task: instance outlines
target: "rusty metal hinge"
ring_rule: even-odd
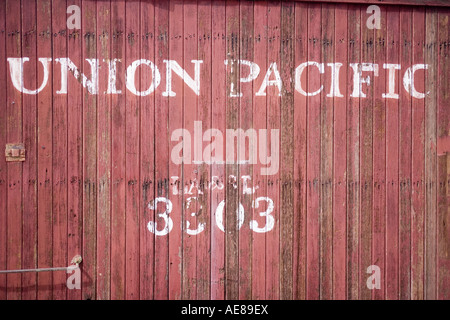
[[[25,148],[23,143],[8,143],[10,144],[6,144],[5,153],[7,163],[8,162],[16,162],[25,161]]]

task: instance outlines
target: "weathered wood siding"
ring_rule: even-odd
[[[450,8],[445,0],[376,1],[302,1],[110,0],[0,0],[0,246],[0,270],[69,266],[74,255],[81,254],[81,289],[68,289],[66,272],[0,274],[0,299],[450,299]],[[2,149],[9,143],[25,143],[26,161],[7,163]],[[371,3],[380,6],[380,27],[369,28]],[[80,28],[72,27],[77,11],[66,11],[71,4],[80,8]]]

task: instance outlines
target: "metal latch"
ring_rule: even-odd
[[[51,267],[47,268],[27,269],[7,270],[0,270],[0,274],[19,273],[38,272],[59,271],[71,271],[78,268],[80,263],[82,262],[82,257],[79,255],[75,255],[71,261],[72,266],[66,267]]]
[[[25,160],[25,148],[23,143],[16,143],[14,144],[6,144],[5,153],[7,163],[8,162],[26,161]]]

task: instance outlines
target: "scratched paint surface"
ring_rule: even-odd
[[[26,161],[6,161],[6,155],[0,158],[0,270],[69,266],[73,256],[81,254],[81,288],[68,286],[65,272],[0,275],[0,299],[450,299],[450,80],[450,8],[439,1],[404,0],[400,5],[378,5],[379,1],[292,1],[185,1],[1,0],[0,11],[0,148],[12,143],[24,143]]]

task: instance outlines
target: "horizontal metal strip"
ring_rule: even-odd
[[[20,273],[35,272],[39,272],[60,271],[70,271],[75,269],[78,268],[82,260],[81,256],[77,255],[76,254],[71,261],[72,265],[68,267],[56,267],[42,268],[26,269],[6,270],[0,270],[0,274]]]
[[[430,6],[445,6],[450,7],[450,0],[293,0],[296,2],[321,2],[341,4],[355,4],[378,5],[409,5]]]

